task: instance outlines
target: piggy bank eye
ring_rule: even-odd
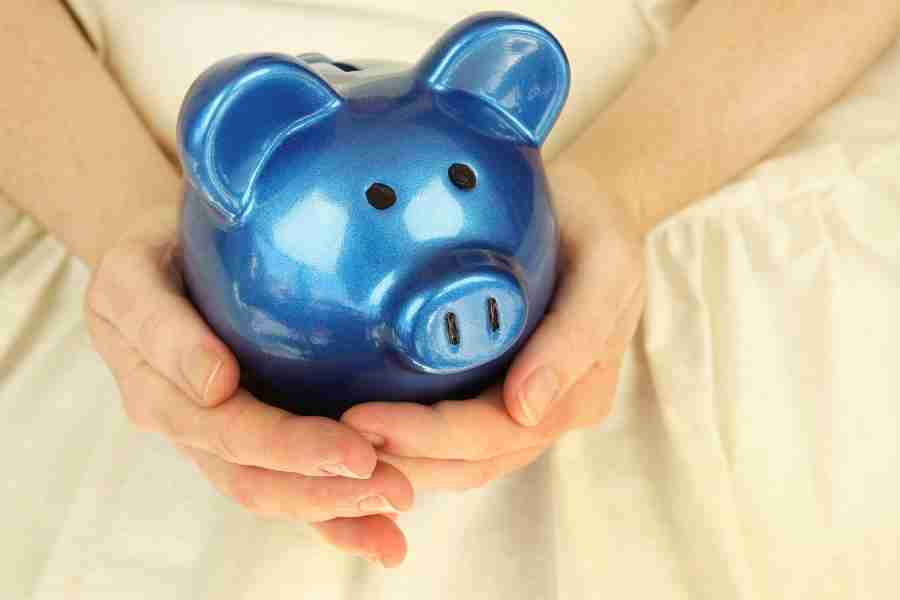
[[[476,185],[476,176],[473,170],[468,165],[457,163],[453,163],[448,170],[449,177],[452,182],[457,188],[465,190],[472,190]]]
[[[390,186],[380,183],[374,183],[366,190],[366,196],[370,205],[379,210],[383,210],[388,208],[396,202],[396,195],[394,191]]]

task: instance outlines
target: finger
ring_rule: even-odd
[[[86,310],[112,324],[152,367],[159,371],[189,397],[201,405],[210,406],[220,403],[233,394],[239,383],[239,368],[235,357],[210,329],[183,294],[180,276],[175,269],[171,244],[151,244],[141,243],[113,253],[104,258],[87,293]]]
[[[338,517],[309,523],[328,542],[346,552],[363,556],[371,560],[376,560],[386,566],[395,566],[402,562],[406,552],[406,540],[401,530],[392,522],[397,516],[391,513],[354,517]],[[297,503],[283,498],[273,500],[262,495],[285,486],[287,495],[293,492],[292,481],[274,482],[263,482],[260,475],[251,467],[232,465],[204,452],[181,446],[179,450],[190,458],[221,493],[233,498],[247,508],[254,509],[259,506],[287,506],[287,512],[275,513],[293,518]],[[276,477],[300,479],[300,476],[274,472],[269,476]],[[316,479],[310,481],[315,483],[337,481]],[[385,464],[384,472],[389,472],[390,467]]]
[[[370,443],[349,427],[331,419],[320,417],[301,417],[262,403],[242,389],[216,407],[201,407],[192,402],[179,389],[149,366],[137,352],[131,348],[111,325],[101,320],[95,320],[90,324],[98,350],[108,362],[119,385],[125,409],[131,421],[141,429],[159,432],[174,442],[209,452],[231,463],[314,476],[340,474],[348,477],[367,478],[375,467],[377,458]]]
[[[609,415],[612,409],[617,387],[621,357],[609,363],[595,363],[591,369],[578,380],[552,408],[537,427],[562,432],[581,428],[594,427],[602,423]]]
[[[494,386],[476,398],[459,401],[445,401],[429,406],[411,403],[373,402],[360,404],[350,408],[342,416],[341,421],[358,431],[378,434],[386,440],[380,450],[401,456],[439,459],[484,460],[544,443],[552,436],[550,425],[534,428],[522,427],[510,418],[500,393],[500,386]]]
[[[370,402],[351,407],[341,416],[341,421],[357,431],[377,435],[385,441],[378,449],[395,455],[414,458],[451,459],[474,461],[485,460],[547,442],[572,429],[597,425],[609,414],[615,393],[621,357],[615,357],[606,362],[597,362],[568,391],[566,396],[540,424],[534,427],[524,427],[511,419],[499,386],[492,387],[476,398],[459,401],[445,401],[429,406],[412,403]]]
[[[575,257],[574,266],[562,279],[553,306],[512,364],[504,383],[503,396],[509,414],[520,424],[531,427],[537,425],[550,411],[555,402],[566,395],[583,376],[593,369],[608,371],[623,353],[635,330],[643,305],[643,279],[639,275],[641,257],[623,242],[619,247],[613,243],[603,247],[607,254],[602,258]],[[610,256],[609,252],[619,252],[621,256]],[[609,264],[618,266],[611,271],[607,268]]]
[[[324,540],[336,547],[351,553],[362,555],[371,560],[376,560],[385,567],[392,568],[400,565],[404,559],[407,551],[407,545],[405,537],[397,525],[382,515],[354,518],[339,518],[311,524],[318,532]]]
[[[482,487],[495,480],[506,476],[536,460],[548,448],[548,443],[482,461],[447,460],[403,457],[382,452],[378,453],[381,461],[390,463],[403,473],[417,492],[426,491],[463,491]]]
[[[401,472],[387,463],[380,463],[369,480],[346,479],[341,477],[317,478],[230,463],[206,452],[181,445],[178,449],[189,457],[218,490],[249,511],[263,516],[284,517],[310,522],[326,521],[338,517],[354,517],[410,510],[413,500],[413,488]]]

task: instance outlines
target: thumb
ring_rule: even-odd
[[[617,365],[635,331],[643,306],[643,258],[639,248],[626,241],[611,241],[608,237],[601,247],[592,248],[590,252],[596,257],[572,261],[568,270],[563,272],[556,294],[549,311],[513,363],[504,383],[504,402],[511,417],[523,426],[534,426],[541,422],[581,379],[597,367]],[[568,407],[577,413],[578,407]]]

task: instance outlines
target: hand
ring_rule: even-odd
[[[430,406],[408,403],[373,402],[354,406],[343,414],[341,421],[361,432],[377,434],[385,440],[377,454],[381,460],[397,466],[417,489],[466,489],[477,487],[532,462],[564,432],[600,423],[610,412],[622,357],[637,327],[644,301],[643,252],[639,233],[628,213],[619,203],[610,200],[598,181],[571,161],[562,157],[547,170],[557,203],[556,209],[561,229],[562,266],[558,289],[548,313],[511,366],[503,384],[487,390],[477,398],[460,401],[442,401]]]
[[[174,259],[177,235],[175,210],[168,208],[139,222],[102,256],[86,296],[86,319],[96,348],[109,365],[117,381],[128,417],[138,428],[163,434],[193,461],[214,486],[252,512],[309,521],[327,541],[344,550],[380,560],[386,567],[400,564],[406,552],[405,538],[388,511],[409,510],[414,496],[410,483],[394,466],[378,462],[372,445],[349,427],[327,418],[297,416],[262,403],[239,387],[239,368],[235,357],[212,332],[182,293],[182,281]],[[360,506],[361,499],[378,495],[384,497],[394,507]]]

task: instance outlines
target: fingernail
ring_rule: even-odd
[[[335,464],[319,466],[320,470],[329,475],[333,475],[359,479],[367,479],[372,475],[370,474],[366,475],[358,474],[350,470],[346,465],[339,463]]]
[[[373,446],[378,447],[384,445],[386,441],[384,437],[378,434],[364,431],[359,433],[373,445]]]
[[[223,360],[219,355],[204,348],[197,348],[192,351],[185,353],[182,359],[182,370],[185,377],[191,386],[201,399],[205,401],[210,383],[214,380],[216,374],[223,364]]]
[[[392,505],[386,498],[380,495],[374,495],[361,499],[358,504],[358,509],[362,512],[391,513],[396,513],[400,511]]]
[[[545,415],[548,409],[554,400],[559,388],[558,377],[552,368],[544,366],[537,369],[528,377],[524,383],[520,401],[525,420],[528,425],[537,425]]]

